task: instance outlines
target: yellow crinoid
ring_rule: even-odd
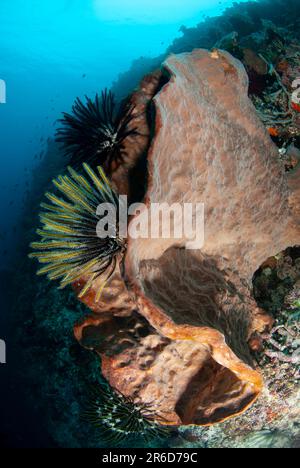
[[[114,271],[118,260],[124,251],[125,241],[118,237],[117,222],[113,227],[114,234],[100,237],[97,231],[97,226],[100,220],[104,218],[103,214],[97,214],[99,205],[104,204],[112,206],[116,213],[115,220],[118,220],[118,198],[111,186],[101,167],[98,167],[98,175],[86,164],[82,164],[88,178],[68,167],[69,175],[60,176],[52,182],[63,197],[48,192],[45,197],[51,202],[40,204],[44,211],[39,215],[43,227],[37,230],[37,234],[41,237],[40,241],[31,243],[31,248],[37,251],[30,254],[29,258],[36,258],[44,266],[38,271],[39,275],[46,274],[50,280],[60,280],[61,288],[73,283],[83,277],[87,278],[84,288],[79,295],[82,296],[88,291],[95,279],[102,275],[104,276],[103,284],[97,295],[96,300],[100,299],[101,292]]]

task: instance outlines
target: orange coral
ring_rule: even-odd
[[[275,127],[272,127],[268,128],[268,131],[271,136],[275,137],[279,136],[279,132]]]
[[[300,104],[298,103],[292,102],[292,107],[295,111],[300,112]]]

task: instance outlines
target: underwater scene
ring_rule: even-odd
[[[1,167],[0,270],[0,448],[68,448],[174,450],[187,454],[205,448],[300,448],[300,0],[0,0],[0,142]]]

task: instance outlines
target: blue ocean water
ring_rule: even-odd
[[[47,139],[54,136],[56,121],[63,111],[69,111],[76,97],[91,96],[112,84],[120,74],[128,70],[132,61],[141,57],[151,58],[162,54],[173,40],[181,35],[179,27],[196,25],[206,16],[218,15],[235,2],[228,0],[123,0],[0,0],[0,78],[6,82],[6,104],[0,104],[0,152],[1,156],[0,203],[0,231],[1,255],[7,266],[10,257],[14,255],[18,240],[23,234],[19,221],[24,202],[31,186],[33,168],[39,164],[47,145]]]

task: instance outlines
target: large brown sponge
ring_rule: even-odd
[[[148,156],[148,188],[145,200],[148,209],[151,203],[168,203],[201,202],[205,204],[205,242],[202,250],[186,250],[187,239],[129,239],[124,271],[117,272],[100,304],[93,304],[93,292],[83,299],[95,312],[75,328],[76,337],[87,348],[94,349],[101,355],[103,373],[110,383],[124,394],[154,405],[157,411],[170,424],[189,424],[210,425],[241,413],[258,397],[264,385],[259,372],[252,365],[248,342],[253,333],[263,332],[272,324],[272,319],[260,310],[252,296],[251,286],[254,273],[267,258],[300,242],[300,199],[299,166],[286,175],[279,162],[278,150],[271,140],[248,97],[248,77],[242,64],[224,51],[196,50],[191,53],[169,57],[163,66],[170,73],[170,80],[154,98],[156,113],[155,133]],[[126,279],[127,293],[121,278]]]

